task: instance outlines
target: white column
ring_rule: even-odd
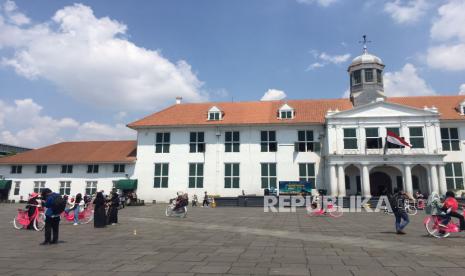
[[[362,190],[362,194],[366,197],[371,196],[370,185],[369,171],[367,165],[362,165],[362,185],[363,185]]]
[[[337,195],[342,196],[346,196],[345,179],[345,174],[343,165],[338,165],[338,178],[339,194]]]
[[[446,178],[445,173],[445,169],[444,165],[439,165],[439,193],[444,196],[447,191]]]
[[[413,196],[413,192],[412,181],[411,169],[410,165],[406,164],[404,168],[405,186],[406,190],[404,191],[406,192],[411,196]]]
[[[438,183],[438,179],[437,166],[435,165],[431,165],[431,178],[432,182],[431,183],[432,193],[438,193],[439,191]]]
[[[330,188],[329,195],[333,196],[337,196],[337,183],[336,170],[336,166],[332,164],[331,166],[330,164]]]

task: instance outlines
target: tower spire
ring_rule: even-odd
[[[363,43],[363,54],[367,54],[368,53],[367,48],[367,43],[371,43],[371,41],[367,40],[366,35],[364,35],[362,36],[363,40],[361,41],[359,41],[359,43]]]

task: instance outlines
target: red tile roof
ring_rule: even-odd
[[[321,124],[325,122],[325,115],[329,109],[347,110],[353,108],[349,99],[319,99],[317,100],[299,100],[277,101],[233,102],[190,103],[174,105],[137,121],[128,124],[128,127],[133,128],[156,126],[211,125],[241,125],[264,124]],[[456,109],[460,102],[465,101],[465,95],[459,95],[457,96],[432,96],[410,97],[395,97],[387,98],[387,102],[396,103],[418,108],[436,106],[441,114],[441,120],[461,120],[465,119]],[[280,120],[277,115],[278,109],[286,102],[295,109],[295,118],[291,120]],[[223,120],[218,121],[207,121],[207,115],[208,111],[212,106],[216,106],[224,112]]]
[[[137,141],[83,141],[81,142],[64,142],[25,152],[10,156],[0,158],[0,164],[82,164],[105,163],[133,163],[136,159]]]

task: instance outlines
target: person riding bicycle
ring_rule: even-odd
[[[29,195],[29,197],[26,207],[25,207],[28,212],[28,217],[30,218],[34,215],[39,204],[38,200],[39,194],[34,192]],[[32,219],[27,228],[28,229],[33,229],[33,225],[34,221]]]
[[[464,231],[465,229],[465,221],[464,216],[460,214],[457,212],[458,208],[458,203],[456,199],[455,198],[455,193],[451,191],[447,191],[445,196],[446,196],[445,200],[441,209],[445,214],[442,216],[444,217],[443,221],[438,225],[445,228],[450,221],[452,216],[453,217],[458,218],[460,222],[460,231]]]
[[[182,194],[181,194],[177,196],[175,207],[174,206],[173,211],[176,211],[187,206],[189,202],[188,201],[188,194],[186,193]]]

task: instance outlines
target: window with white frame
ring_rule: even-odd
[[[344,136],[343,140],[344,144],[344,149],[357,149],[358,147],[356,129],[354,128],[344,128],[343,131]]]
[[[278,112],[279,113],[278,116],[280,119],[293,119],[294,117],[294,109],[290,106],[287,104],[283,104],[285,105],[281,106]]]
[[[298,152],[317,152],[320,150],[320,146],[319,142],[315,141],[314,138],[314,132],[310,130],[300,130],[297,132],[298,140],[295,144],[295,151]]]
[[[261,131],[261,152],[276,152],[277,150],[276,131]]]
[[[365,128],[366,140],[366,148],[369,149],[377,149],[382,148],[382,139],[383,138],[379,137],[379,133],[378,128]]]
[[[225,134],[225,152],[239,152],[240,150],[240,132],[238,131],[226,131]]]
[[[11,174],[21,174],[22,172],[22,165],[12,165],[11,168]]]
[[[365,82],[373,82],[374,80],[374,78],[373,69],[364,69],[365,77]]]
[[[238,163],[225,163],[225,180],[224,187],[227,188],[239,188],[240,176],[240,164]]]
[[[71,187],[71,181],[61,181],[59,182],[60,184],[59,193],[62,195],[70,195]]]
[[[410,127],[409,130],[410,139],[410,143],[412,146],[412,148],[424,148],[424,144],[423,127]]]
[[[446,163],[445,165],[445,169],[447,188],[449,190],[463,190],[464,188],[464,183],[463,185],[464,180],[463,178],[462,163],[458,162],[454,162],[450,163]]]
[[[47,172],[47,165],[37,165],[36,168],[36,174],[46,174]]]
[[[276,163],[261,163],[261,185],[262,189],[278,188],[277,187],[277,178]]]
[[[362,81],[361,76],[361,70],[357,70],[353,72],[352,75],[351,82],[352,80],[352,85],[357,85],[361,84]]]
[[[87,173],[98,173],[99,171],[99,165],[95,164],[90,164],[89,166],[88,164]]]
[[[154,178],[154,188],[168,188],[169,163],[155,163]]]
[[[15,181],[14,184],[15,182],[14,191],[14,195],[19,195],[20,193],[20,186],[21,182],[19,181]]]
[[[113,169],[113,173],[124,173],[125,171],[125,164],[114,164]]]
[[[96,194],[97,190],[97,181],[86,181],[86,187],[85,191],[86,195],[92,195]]]
[[[208,120],[221,120],[222,118],[222,113],[220,109],[218,107],[214,106],[208,111]]]
[[[61,173],[64,174],[71,174],[73,171],[73,165],[62,165],[61,168]]]
[[[204,164],[202,163],[189,163],[189,170],[188,187],[191,188],[203,188],[204,172]]]
[[[299,163],[299,181],[304,181],[309,182],[311,183],[311,187],[314,188],[316,187],[315,166],[315,164],[313,163]]]
[[[45,189],[45,183],[47,182],[43,181],[34,181],[34,187],[33,191],[36,193],[42,193],[43,189]]]
[[[445,151],[460,151],[460,142],[459,138],[458,129],[456,128],[441,128],[441,135],[442,149]]]
[[[190,152],[193,153],[201,152],[205,152],[205,145],[204,132],[190,132],[190,145],[189,143],[190,148]]]
[[[170,147],[170,133],[168,132],[164,132],[166,133],[156,133],[155,150],[156,153],[169,153]]]

